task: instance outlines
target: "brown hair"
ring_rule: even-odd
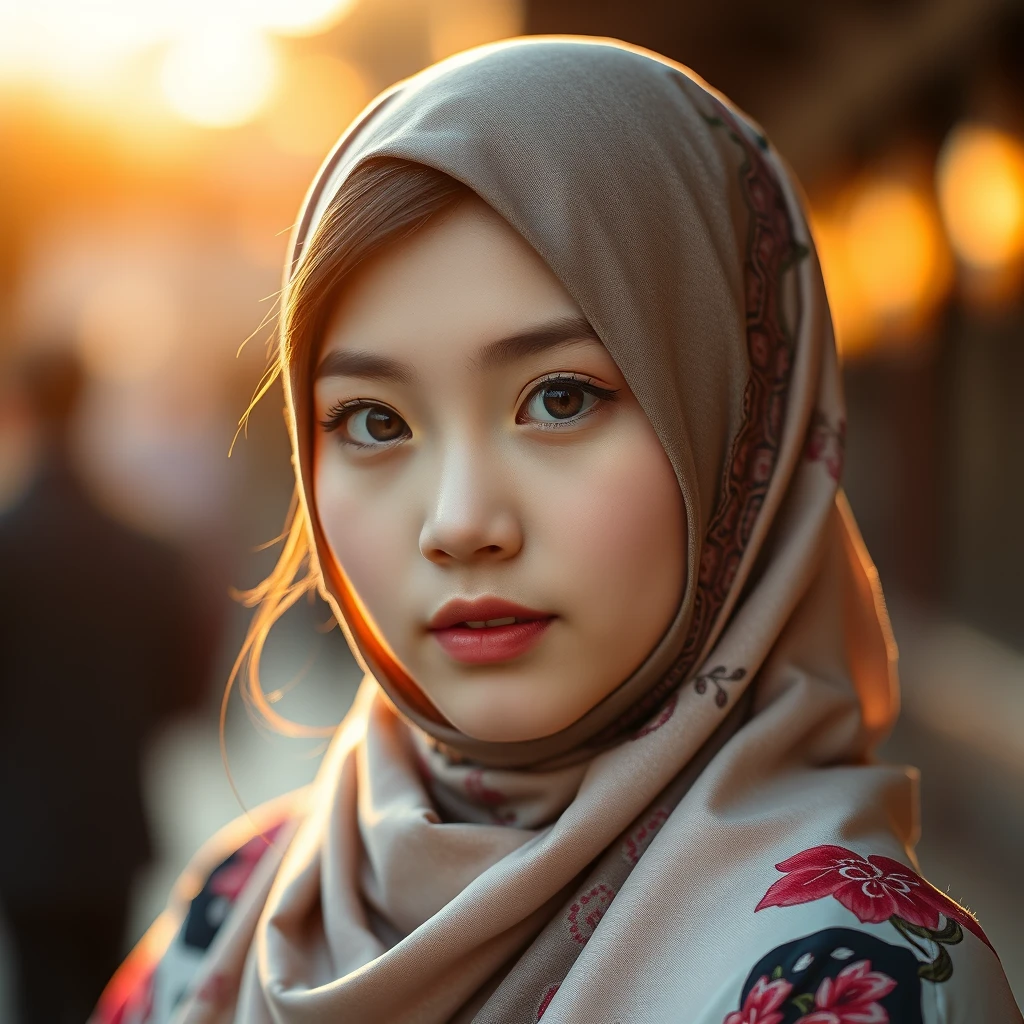
[[[241,422],[281,375],[295,369],[305,378],[329,315],[346,278],[362,262],[385,247],[412,234],[438,214],[451,209],[470,193],[468,187],[440,171],[400,159],[378,158],[363,163],[350,174],[331,201],[301,256],[300,265],[282,292],[279,348]],[[241,691],[249,710],[268,725],[289,736],[330,735],[334,727],[311,728],[294,723],[275,712],[260,682],[259,665],[269,631],[279,618],[303,596],[323,588],[321,574],[309,546],[306,514],[296,485],[282,534],[269,544],[284,543],[273,571],[258,586],[236,595],[245,605],[256,609],[226,686],[221,709],[222,736],[230,690],[244,667]]]

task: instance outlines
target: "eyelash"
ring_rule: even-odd
[[[324,420],[319,421],[323,431],[330,432],[336,431],[342,424],[347,414],[365,408],[380,407],[391,408],[378,401],[363,399],[351,399],[337,404],[329,409]],[[354,448],[373,448],[378,450],[389,447],[399,441],[370,445],[342,438],[341,443]]]
[[[550,376],[543,378],[534,385],[526,395],[520,408],[524,407],[538,390],[547,385],[559,384],[573,386],[603,401],[616,401],[620,389],[608,389],[595,384],[592,378],[562,373],[555,373]],[[324,420],[320,421],[320,425],[325,432],[335,432],[343,423],[346,415],[360,409],[374,407],[391,408],[380,401],[358,398],[338,403],[329,409]],[[401,443],[406,439],[400,438],[390,442],[383,442],[371,445],[342,438],[342,443],[355,449],[370,449],[381,451]],[[538,422],[534,424],[544,429],[561,429],[578,421],[577,417],[559,422]]]
[[[533,386],[527,394],[520,408],[526,407],[535,393],[546,385],[562,384],[576,387],[588,394],[605,401],[615,401],[619,393],[619,389],[608,389],[595,384],[592,378],[562,373],[555,373],[547,377],[544,377]],[[587,412],[578,418],[574,417],[563,421],[545,422],[539,421],[535,424],[543,429],[562,429],[567,426],[579,422],[579,418],[584,418],[591,413]]]

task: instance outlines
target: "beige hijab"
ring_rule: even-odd
[[[372,105],[324,165],[308,197],[294,240],[293,271],[339,185],[360,161],[384,154],[430,165],[466,183],[521,233],[573,295],[620,367],[672,460],[688,515],[688,583],[678,616],[643,666],[583,719],[552,738],[509,744],[479,742],[423,717],[405,703],[342,614],[344,579],[325,563],[325,591],[368,673],[327,755],[305,811],[265,858],[213,947],[194,996],[175,1019],[192,1022],[504,1022],[698,1021],[728,983],[732,1000],[748,967],[785,938],[782,912],[753,914],[780,860],[828,842],[907,860],[916,799],[909,771],[869,764],[870,752],[896,715],[894,652],[876,578],[837,485],[843,458],[844,413],[830,318],[816,256],[793,177],[758,128],[688,70],[649,52],[606,40],[535,37],[460,54],[398,85]],[[326,550],[312,505],[310,383],[302,360],[294,361],[286,380],[296,467],[318,552]]]

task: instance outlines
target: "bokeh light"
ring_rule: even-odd
[[[125,89],[124,75],[141,59],[155,72],[159,66],[154,59],[167,49],[161,76],[162,88],[173,110],[189,122],[210,127],[229,127],[251,119],[262,107],[273,88],[275,63],[270,36],[316,35],[329,29],[351,10],[354,0],[0,0],[0,90],[28,85],[56,92],[84,107],[92,94],[97,107],[110,108],[110,96]]]
[[[183,38],[168,50],[161,73],[161,82],[167,102],[178,115],[197,126],[222,128],[236,126],[252,120],[263,108],[270,97],[278,76],[278,60],[269,40],[258,32],[239,29],[235,24],[210,25]]]
[[[901,346],[919,335],[919,330],[947,295],[952,281],[952,260],[935,203],[921,177],[865,173],[829,202],[813,210],[811,219],[840,350],[846,358],[863,354],[884,342]]]
[[[946,140],[937,165],[937,187],[942,214],[952,245],[962,261],[979,270],[996,271],[1024,256],[1024,143],[1007,133],[986,125],[966,124],[955,128]]]
[[[77,79],[86,79],[114,71],[119,63],[170,34],[177,16],[171,3],[131,0],[0,0],[0,80],[22,79],[61,82],[69,85]]]
[[[236,0],[237,12],[240,17],[250,17],[254,25],[278,34],[291,35],[312,35],[326,31],[339,21],[353,6],[354,0]]]
[[[826,288],[838,348],[846,358],[855,356],[871,347],[873,341],[874,319],[860,296],[856,281],[850,272],[843,239],[843,225],[832,210],[821,211],[811,208],[811,226]]]
[[[929,200],[909,184],[899,181],[868,181],[853,199],[847,217],[845,241],[850,270],[864,299],[875,314],[884,319],[896,318],[922,311],[934,297],[935,288],[941,272],[940,255],[944,244],[940,222]]]

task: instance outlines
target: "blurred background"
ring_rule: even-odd
[[[179,586],[163,613],[192,657],[188,687],[129,715],[121,698],[90,709],[88,684],[1,679],[5,717],[16,706],[30,723],[17,729],[27,760],[6,759],[0,791],[47,799],[35,762],[62,778],[110,765],[118,735],[142,757],[137,824],[125,816],[104,826],[109,849],[124,848],[126,829],[140,833],[130,888],[103,897],[126,906],[120,956],[159,911],[173,880],[195,848],[240,811],[220,759],[216,708],[250,614],[228,592],[255,585],[271,566],[292,483],[280,393],[272,389],[228,454],[238,423],[265,369],[287,233],[316,167],[350,119],[382,88],[461,48],[518,34],[566,32],[613,36],[651,47],[687,64],[758,120],[805,184],[844,361],[849,407],[845,485],[888,594],[901,655],[905,713],[884,754],[922,768],[922,868],[932,881],[977,913],[1001,954],[1018,1001],[1024,1001],[1024,606],[1024,399],[1024,6],[1009,0],[717,0],[715,4],[641,0],[0,0],[0,505],[19,523],[8,548],[27,582],[3,590],[4,615],[31,600],[49,612],[51,633],[31,642],[59,650],[85,621],[108,655],[150,629],[152,646],[121,658],[136,686],[150,691],[179,652],[153,624],[137,625],[126,609],[143,602],[140,580],[171,564]],[[326,607],[300,604],[274,629],[264,667],[265,685],[284,714],[314,726],[337,722],[350,702],[358,674]],[[249,806],[308,781],[322,748],[261,731],[232,698],[225,741],[241,800]],[[106,607],[68,582],[66,558],[38,538],[66,476],[98,539],[78,549],[122,550],[122,563],[106,572],[81,563],[76,580],[105,576],[126,582]],[[76,354],[85,373],[65,394],[61,429],[22,368],[28,356],[52,367],[66,350]],[[0,1020],[15,1020],[11,961],[0,953]],[[0,899],[11,922],[33,908],[31,891],[5,892],[0,855]],[[28,853],[44,872],[59,870],[43,847]],[[73,716],[60,685],[80,691]],[[76,732],[93,745],[69,755]]]

